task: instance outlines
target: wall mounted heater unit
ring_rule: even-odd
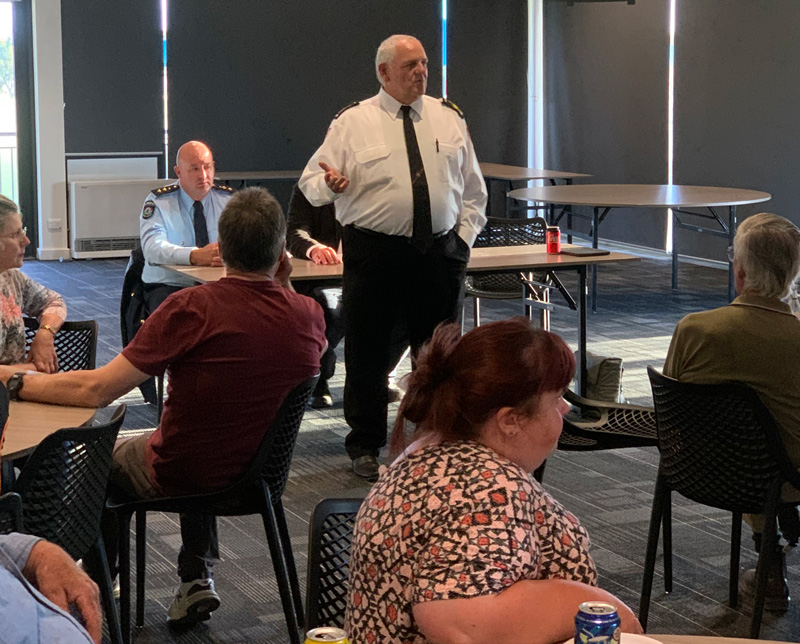
[[[75,181],[70,183],[69,206],[70,238],[71,255],[75,259],[121,257],[127,257],[139,244],[139,215],[148,192],[175,181],[167,179],[133,179],[127,180]]]

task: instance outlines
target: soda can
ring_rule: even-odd
[[[316,644],[320,643],[329,644],[349,644],[345,631],[339,628],[333,627],[320,627],[308,631],[306,635],[305,644]]]
[[[549,254],[557,254],[561,252],[561,238],[559,226],[547,226],[546,235],[546,252]]]
[[[620,631],[621,621],[614,605],[599,601],[582,602],[575,618],[576,630],[574,644],[620,644]]]

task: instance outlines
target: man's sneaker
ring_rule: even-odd
[[[220,606],[220,599],[214,588],[213,579],[198,579],[181,584],[169,610],[167,620],[168,624],[175,626],[185,626],[210,619],[210,614]]]
[[[768,570],[765,595],[764,609],[773,612],[785,612],[789,609],[790,593],[786,578],[786,567],[785,554],[782,550],[776,554],[777,561],[773,560],[772,570]],[[739,584],[739,591],[743,604],[748,605],[754,602],[756,586],[756,569],[748,569],[742,573]]]

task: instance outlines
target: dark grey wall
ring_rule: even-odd
[[[501,2],[487,2],[483,0],[459,0],[448,3],[448,96],[464,111],[478,156],[481,161],[527,166],[527,0],[505,0]]]
[[[544,32],[545,88],[545,166],[550,169],[588,173],[595,176],[583,182],[614,183],[665,183],[667,179],[668,0],[641,0],[634,5],[619,2],[566,5],[563,1],[545,0]],[[666,211],[629,209],[613,211],[601,228],[602,237],[663,249],[666,233]]]
[[[773,194],[773,201],[739,208],[740,218],[765,210],[778,213],[800,224],[800,87],[797,81],[800,64],[800,4],[795,0],[703,0],[699,2],[678,2],[676,19],[675,160],[675,183],[728,186],[763,190]],[[726,241],[681,231],[681,253],[723,260]]]
[[[441,3],[437,0],[401,0],[366,4],[363,0],[270,2],[251,0],[223,3],[218,0],[169,0],[168,58],[170,151],[188,139],[206,140],[214,152],[218,171],[233,171],[302,168],[321,142],[334,115],[347,104],[373,95],[380,88],[374,71],[375,51],[382,40],[393,33],[409,33],[421,39],[430,60],[429,94],[441,95]]]
[[[163,149],[163,118],[160,4],[157,0],[139,0],[123,3],[104,0],[62,0],[61,5],[63,60],[65,137],[66,153],[159,151]]]

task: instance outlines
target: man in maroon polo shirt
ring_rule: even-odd
[[[109,404],[147,378],[168,371],[168,395],[159,427],[149,435],[119,440],[114,448],[111,482],[140,498],[204,492],[229,486],[250,464],[269,424],[287,394],[299,383],[317,373],[326,344],[324,315],[316,302],[294,292],[290,284],[291,262],[285,248],[286,223],[279,204],[266,190],[250,187],[233,195],[219,219],[219,248],[227,275],[217,282],[182,290],[170,296],[146,321],[130,344],[107,365],[95,370],[50,375],[13,373],[13,369],[0,370],[0,380],[7,382],[12,399],[98,407]],[[167,616],[170,623],[186,624],[205,619],[219,606],[210,568],[219,556],[215,517],[181,515],[182,546],[178,560],[178,573],[182,582]],[[105,541],[110,546],[115,540],[112,532]]]

